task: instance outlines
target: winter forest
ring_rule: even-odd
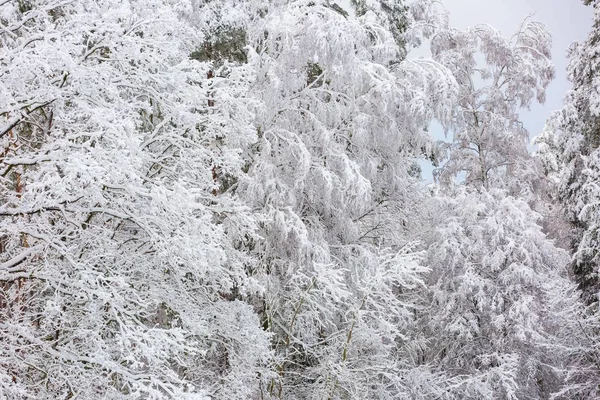
[[[569,46],[567,75],[572,85],[560,109],[548,115],[542,132],[527,132],[521,113],[545,99],[546,90],[556,73],[551,53],[553,37],[544,23],[527,17],[510,36],[483,22],[464,30],[454,27],[441,0],[0,0],[0,399],[343,400],[600,399],[600,0],[583,0],[592,20],[587,39]],[[434,165],[433,179],[423,176],[423,162]],[[410,56],[413,49],[425,49],[426,56]]]

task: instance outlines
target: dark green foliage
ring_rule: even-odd
[[[318,87],[322,86],[322,78],[321,76],[324,72],[320,65],[317,63],[308,62],[306,67],[307,75],[307,85],[311,85],[315,82],[314,87]],[[320,81],[315,83],[318,79]]]
[[[336,3],[334,3],[329,7],[331,8],[337,12],[339,13],[346,18],[348,17],[348,13],[341,7]]]
[[[404,35],[408,26],[408,22],[407,15],[409,7],[403,4],[403,0],[379,0],[380,9],[386,16],[389,24],[389,28],[395,40],[404,55],[406,52],[406,43]],[[358,17],[365,15],[372,6],[367,5],[367,0],[350,0]]]
[[[191,58],[203,62],[214,62],[218,65],[222,65],[226,61],[241,64],[247,63],[247,55],[245,49],[247,42],[247,35],[245,29],[234,27],[221,27],[195,51],[191,54]]]
[[[351,0],[351,2],[355,10],[356,15],[359,17],[364,15],[367,11],[366,1],[364,0]]]
[[[18,3],[18,9],[20,13],[24,13],[32,10],[33,8],[32,4],[29,1],[25,0],[19,0]]]
[[[566,112],[562,114],[563,124],[560,128],[570,137],[581,134],[583,139],[578,144],[577,152],[568,148],[572,145],[564,138],[562,146],[566,156],[563,161],[568,167],[568,173],[564,176],[559,196],[567,212],[567,216],[572,228],[572,236],[571,247],[574,254],[572,266],[578,285],[587,304],[591,304],[599,300],[597,295],[600,285],[598,274],[600,263],[600,246],[599,235],[587,221],[580,219],[581,204],[589,204],[594,201],[584,189],[589,175],[583,172],[588,169],[594,169],[595,165],[589,165],[587,160],[600,146],[600,119],[594,105],[592,96],[598,75],[600,60],[597,50],[600,42],[600,20],[595,18],[591,31],[586,41],[573,48],[569,68],[569,78],[573,85],[573,91],[569,96],[569,101],[576,112],[576,119]],[[596,6],[598,2],[594,0],[585,0],[583,4]]]

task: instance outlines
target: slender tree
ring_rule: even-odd
[[[528,134],[519,118],[518,110],[529,107],[534,98],[543,103],[545,96],[545,90],[555,73],[550,57],[551,36],[543,24],[525,20],[518,32],[509,39],[505,38],[496,30],[486,25],[479,25],[462,32],[454,29],[440,31],[432,41],[433,58],[452,70],[460,88],[460,98],[451,123],[444,126],[452,135],[452,140],[445,147],[447,159],[438,173],[438,179],[447,182],[454,179],[459,174],[464,173],[467,185],[486,188],[508,188],[511,194],[524,195],[529,177],[535,177],[527,150]]]
[[[241,180],[236,193],[245,198],[261,220],[260,239],[255,250],[261,261],[259,273],[265,291],[262,316],[266,329],[273,333],[278,375],[264,390],[273,398],[367,398],[380,399],[405,397],[419,386],[425,394],[434,392],[433,383],[418,375],[410,358],[404,355],[418,297],[412,291],[422,285],[421,274],[425,271],[415,250],[411,233],[419,229],[419,219],[410,217],[419,210],[423,190],[412,173],[416,157],[432,147],[426,128],[433,115],[441,115],[455,92],[455,83],[445,68],[432,61],[407,61],[390,27],[391,13],[377,1],[353,13],[323,1],[293,1],[270,8],[257,30],[251,34],[249,62],[257,67],[257,79],[251,91],[260,106],[256,111],[256,144],[251,155],[247,179]]]
[[[563,361],[559,354],[547,352],[558,336],[563,322],[553,317],[560,309],[549,295],[549,281],[568,291],[570,287],[566,269],[568,254],[550,241],[542,230],[541,216],[530,208],[537,198],[534,183],[539,171],[527,151],[527,132],[519,120],[518,109],[530,106],[533,97],[543,102],[544,92],[554,73],[550,57],[550,35],[542,24],[526,21],[512,38],[506,39],[489,26],[482,25],[463,31],[453,29],[441,30],[431,41],[433,57],[452,71],[460,88],[460,96],[451,121],[444,126],[452,135],[451,141],[443,144],[442,167],[436,172],[441,191],[433,202],[439,213],[431,224],[435,226],[429,244],[427,265],[433,269],[428,281],[431,291],[431,307],[422,313],[425,344],[422,361],[433,365],[447,377],[447,398],[545,399],[561,389],[564,375],[559,372]],[[575,322],[575,313],[562,316]]]

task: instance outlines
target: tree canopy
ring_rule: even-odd
[[[486,24],[459,31],[450,25],[447,11],[435,0],[283,0],[279,1],[215,0],[0,0],[0,399],[569,399],[598,397],[598,204],[599,150],[596,63],[597,22],[588,40],[571,48],[569,73],[574,86],[562,109],[550,118],[533,156],[518,112],[543,99],[555,72],[550,55],[552,38],[544,24],[527,19],[510,39]],[[436,182],[424,182],[419,165],[424,159],[436,162]],[[414,58],[409,50],[428,45],[431,57]],[[444,127],[446,141],[431,132],[433,122]]]

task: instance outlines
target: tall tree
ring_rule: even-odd
[[[597,75],[598,61],[597,52],[599,40],[600,19],[599,2],[589,2],[594,8],[594,24],[586,42],[574,44],[569,50],[568,76],[573,84],[573,89],[567,93],[564,108],[552,115],[548,122],[546,136],[541,140],[546,156],[544,160],[547,169],[558,181],[558,196],[564,207],[572,227],[573,268],[587,304],[597,302],[600,285],[598,270],[600,263],[600,237],[597,232],[600,224],[596,205],[600,196],[597,185],[600,163],[600,124]]]
[[[569,291],[570,283],[565,277],[568,257],[565,251],[557,248],[544,234],[539,223],[540,215],[531,210],[526,202],[506,195],[503,190],[495,189],[476,191],[461,186],[448,196],[441,196],[436,201],[439,228],[435,230],[428,254],[428,266],[433,269],[429,282],[431,289],[431,308],[423,311],[424,330],[428,346],[424,348],[423,359],[445,373],[450,384],[448,398],[544,399],[561,389],[563,377],[560,373],[564,352],[550,351],[563,325],[575,322],[574,315],[562,311],[556,303],[566,295],[563,291],[557,299],[548,294],[551,283]]]
[[[571,264],[585,308],[574,306],[581,318],[563,336],[563,342],[569,358],[569,385],[563,390],[564,396],[571,398],[597,398],[600,394],[600,390],[597,384],[600,374],[600,351],[598,345],[600,334],[600,317],[598,310],[600,283],[598,276],[600,265],[600,219],[599,215],[600,193],[598,185],[600,177],[600,112],[598,92],[598,55],[600,32],[600,3],[596,1],[583,1],[593,7],[593,26],[586,41],[573,44],[568,51],[569,62],[567,72],[573,87],[566,95],[563,108],[552,115],[547,122],[545,133],[539,138],[539,157],[548,175],[555,184],[554,190],[571,228],[570,234],[564,236],[570,241],[572,255]]]
[[[274,335],[278,375],[264,390],[274,398],[365,398],[382,399],[403,397],[421,388],[425,394],[436,390],[413,370],[414,363],[404,354],[416,299],[413,289],[421,285],[420,255],[415,253],[410,232],[419,228],[418,218],[410,218],[422,201],[421,186],[411,173],[415,158],[431,145],[426,129],[430,119],[442,110],[455,92],[455,83],[444,68],[431,61],[406,61],[389,27],[389,15],[373,1],[373,8],[352,16],[324,1],[291,1],[270,8],[262,24],[251,34],[249,62],[257,67],[257,79],[251,92],[260,108],[256,108],[256,144],[249,156],[248,176],[240,181],[235,193],[244,198],[260,219],[261,228],[255,251],[262,261],[257,274],[266,289],[261,312],[266,329]]]
[[[39,0],[2,3],[0,132],[2,137],[0,228],[2,235],[0,279],[0,397],[29,399],[54,398],[248,398],[259,392],[259,375],[265,375],[270,352],[268,339],[251,305],[238,300],[237,293],[253,293],[261,289],[246,275],[253,262],[238,244],[254,231],[254,221],[213,176],[216,163],[222,171],[239,171],[245,162],[238,152],[216,141],[226,133],[230,144],[244,143],[253,132],[249,127],[253,116],[239,97],[253,77],[245,66],[231,66],[229,86],[206,92],[211,63],[193,61],[188,56],[206,40],[183,17],[189,10],[169,1],[70,1]],[[218,112],[208,105],[210,101],[221,102]]]
[[[519,119],[518,110],[529,106],[534,98],[543,102],[545,89],[555,73],[550,58],[550,34],[543,24],[526,21],[515,35],[508,40],[490,26],[482,25],[462,31],[447,29],[437,33],[431,41],[433,57],[452,71],[459,86],[460,96],[450,123],[444,126],[452,135],[450,142],[443,144],[442,165],[437,172],[440,191],[434,203],[439,214],[431,224],[437,227],[431,233],[427,265],[433,269],[428,281],[431,288],[431,308],[422,311],[424,341],[422,361],[433,365],[448,378],[447,398],[495,398],[499,399],[546,398],[561,389],[563,376],[558,372],[563,359],[547,352],[562,325],[552,317],[558,309],[548,294],[548,282],[559,282],[566,291],[570,287],[566,274],[567,254],[552,243],[542,231],[540,217],[529,205],[536,198],[533,185],[538,171],[527,150],[527,133]],[[455,182],[457,178],[465,180],[460,185]]]

